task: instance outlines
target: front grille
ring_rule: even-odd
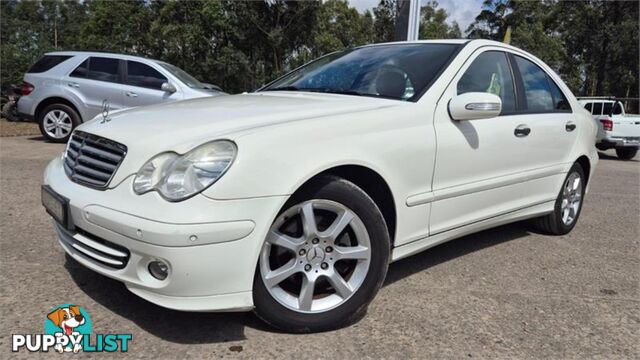
[[[72,248],[83,257],[94,262],[111,268],[120,269],[126,267],[130,257],[130,253],[128,249],[124,247],[105,240],[76,227],[76,235],[64,228],[61,224],[54,222],[58,231],[59,237],[63,244]]]
[[[75,131],[72,135],[67,146],[64,158],[64,168],[66,173],[72,181],[98,189],[105,189],[109,183],[126,154],[127,150],[126,146],[108,139],[80,131]]]

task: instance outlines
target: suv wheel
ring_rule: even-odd
[[[628,147],[626,148],[617,148],[616,151],[617,157],[623,160],[629,160],[636,156],[637,152],[638,152],[638,148],[634,148]]]
[[[67,105],[63,104],[53,104],[48,106],[40,112],[38,120],[41,133],[49,141],[61,143],[67,142],[73,129],[80,123],[80,118],[76,111]]]
[[[307,332],[324,331],[345,326],[361,318],[383,282],[387,271],[390,251],[389,235],[384,218],[373,200],[361,189],[351,182],[335,177],[323,177],[301,196],[294,196],[285,206],[272,225],[261,252],[254,282],[254,300],[256,315],[276,328],[291,332]]]

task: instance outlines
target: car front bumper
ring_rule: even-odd
[[[198,195],[184,201],[175,203],[165,201],[154,192],[136,196],[132,188],[133,175],[128,177],[115,187],[104,191],[92,189],[72,182],[64,172],[61,157],[57,157],[47,166],[44,183],[60,195],[69,199],[70,226],[66,228],[54,221],[54,226],[60,243],[66,252],[81,264],[99,273],[123,282],[131,292],[149,301],[165,307],[180,310],[203,311],[247,310],[252,308],[252,286],[258,257],[263,241],[275,215],[286,200],[287,196],[279,196],[221,201]],[[154,278],[148,270],[148,263],[160,260],[168,265],[168,277],[162,281]]]

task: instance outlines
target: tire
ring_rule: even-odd
[[[254,279],[253,296],[256,315],[270,325],[284,331],[295,333],[326,331],[347,326],[363,317],[369,304],[383,283],[387,272],[390,253],[390,238],[384,218],[374,201],[361,189],[351,182],[334,176],[324,176],[314,181],[302,191],[296,194],[286,203],[274,222],[262,248]],[[285,268],[292,269],[287,277],[277,278],[270,276]],[[288,235],[287,248],[282,245],[281,237],[273,233]],[[313,218],[317,231],[306,225],[305,219]],[[305,291],[314,282],[310,279],[317,279],[311,291]],[[338,224],[347,224],[342,231]],[[350,258],[357,253],[359,260]],[[351,259],[338,259],[343,256]],[[336,274],[342,281],[336,280]],[[335,236],[328,236],[332,232]]]
[[[622,160],[629,160],[633,158],[637,155],[638,149],[639,148],[616,148],[616,153],[618,158]]]
[[[41,133],[46,139],[52,142],[61,143],[67,142],[74,128],[80,124],[80,117],[76,111],[68,105],[62,104],[53,104],[44,108],[38,115],[38,122]]]
[[[573,229],[577,222],[583,205],[584,199],[586,180],[583,168],[579,163],[575,163],[569,171],[564,181],[555,203],[554,209],[552,213],[534,220],[534,226],[538,229],[545,233],[555,235],[563,235],[568,233]],[[573,184],[572,191],[567,191],[571,181]],[[573,181],[577,178],[581,181],[577,184]],[[577,200],[577,206],[571,206]]]

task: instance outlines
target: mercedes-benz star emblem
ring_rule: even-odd
[[[108,100],[104,99],[102,103],[102,121],[100,122],[101,124],[104,123],[108,122],[112,119],[109,117],[110,107]]]

